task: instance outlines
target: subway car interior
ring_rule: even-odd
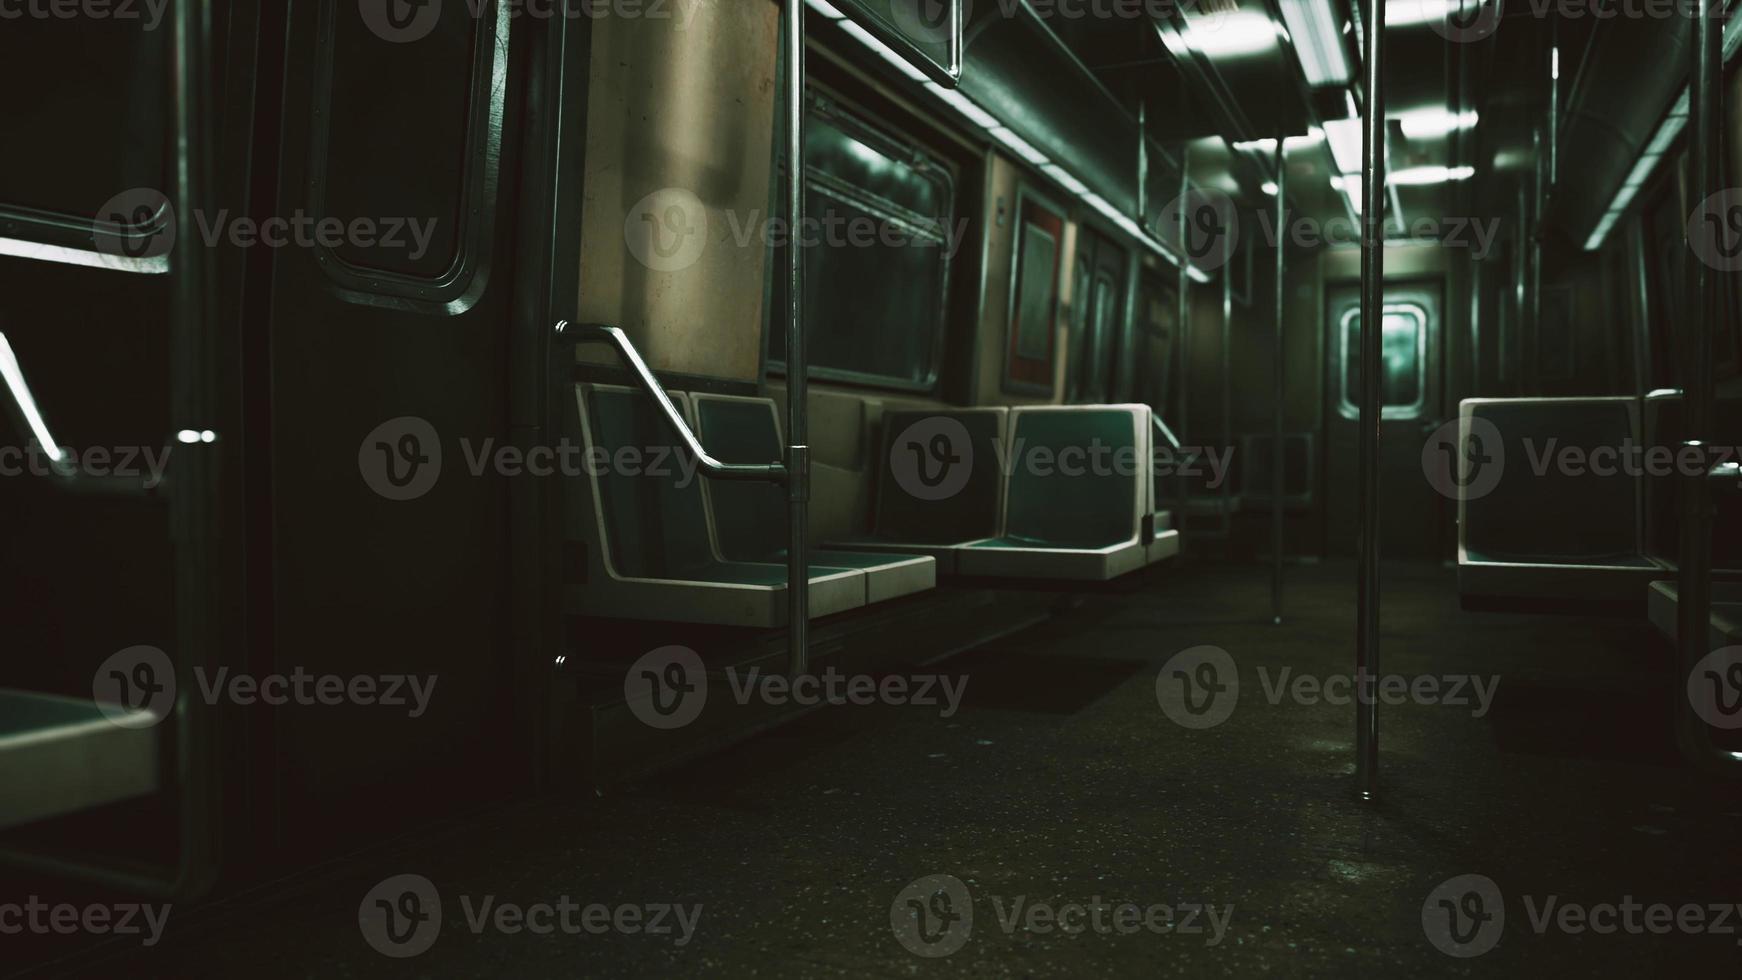
[[[1742,16],[1699,0],[0,0],[0,129],[0,513],[0,976],[288,977],[1734,975],[1742,957],[1742,85]]]

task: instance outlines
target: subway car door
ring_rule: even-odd
[[[1173,368],[1174,334],[1177,327],[1177,286],[1155,272],[1139,270],[1138,307],[1132,318],[1134,361],[1131,400],[1150,405],[1156,416],[1171,423],[1173,414],[1168,401]]]
[[[1126,254],[1110,241],[1083,226],[1079,226],[1077,280],[1073,287],[1075,296],[1087,298],[1085,332],[1081,349],[1084,353],[1077,384],[1080,400],[1085,403],[1104,403],[1113,397],[1117,378],[1115,361],[1122,342],[1125,302]]]
[[[192,787],[211,775],[186,719],[205,717],[187,691],[188,663],[204,663],[214,619],[204,544],[218,537],[211,497],[211,441],[178,442],[177,430],[192,425],[234,435],[197,392],[212,390],[194,351],[208,339],[180,300],[195,243],[177,187],[177,121],[173,80],[204,53],[197,39],[174,44],[174,13],[162,20],[14,16],[7,21],[0,77],[13,97],[0,122],[7,151],[0,163],[0,509],[6,520],[0,579],[5,582],[0,729],[10,773],[28,772],[0,793],[0,852],[56,856],[29,866],[82,877],[97,874],[146,892],[174,885],[186,895],[211,871],[206,834],[197,824],[208,812]],[[155,713],[157,722],[127,724],[127,742],[105,736],[98,704]],[[59,739],[80,745],[77,772],[29,750]]]
[[[1380,467],[1381,546],[1386,559],[1439,559],[1440,528],[1447,515],[1446,501],[1438,496],[1423,474],[1421,454],[1429,434],[1444,421],[1440,406],[1441,288],[1438,282],[1417,281],[1387,284],[1384,317],[1382,400],[1382,445]],[[1359,344],[1362,327],[1359,283],[1327,285],[1325,319],[1327,363],[1327,433],[1326,486],[1331,489],[1327,511],[1328,551],[1333,555],[1356,554],[1358,464],[1356,422],[1360,395]]]
[[[425,708],[354,705],[278,713],[274,734],[281,757],[299,761],[278,776],[280,798],[299,804],[281,817],[304,836],[341,820],[349,833],[389,829],[409,808],[474,800],[511,768],[500,756],[501,735],[511,730],[508,484],[492,455],[507,442],[514,201],[511,196],[524,80],[511,67],[508,3],[399,5],[307,0],[290,6],[285,52],[281,160],[274,215],[302,223],[277,233],[308,236],[272,249],[270,314],[272,601],[269,659],[275,670],[420,678],[429,692]]]

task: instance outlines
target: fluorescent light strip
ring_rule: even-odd
[[[1301,136],[1290,136],[1285,138],[1285,145],[1289,150],[1308,149],[1319,145],[1325,141],[1325,132],[1320,128],[1316,126],[1310,128],[1308,134]],[[1234,142],[1231,146],[1234,150],[1244,152],[1255,152],[1267,155],[1274,154],[1277,141],[1273,138],[1263,138],[1255,140]]]
[[[921,82],[928,80],[925,74],[857,24],[849,20],[842,19],[837,23],[845,31],[881,57],[908,78],[914,81]]]
[[[1619,212],[1612,211],[1605,214],[1585,244],[1585,251],[1594,251],[1599,249],[1616,224],[1620,216]]]
[[[1342,44],[1339,21],[1328,0],[1280,0],[1280,10],[1309,85],[1319,87],[1347,85],[1352,81],[1353,73]]]
[[[1192,16],[1200,19],[1203,26],[1191,25],[1192,17],[1188,17],[1188,26],[1181,32],[1186,44],[1198,53],[1210,58],[1240,57],[1266,53],[1275,48],[1283,30],[1265,14],[1238,10],[1226,10]]]
[[[1479,114],[1473,110],[1454,113],[1442,106],[1398,113],[1390,117],[1398,122],[1405,136],[1414,140],[1426,140],[1446,137],[1451,133],[1475,128],[1479,121]]]
[[[1599,250],[1663,157],[1687,125],[1691,96],[1685,86],[1613,200],[1609,208],[1584,245],[1586,252]],[[1742,17],[1731,17],[1725,25],[1723,41],[1723,65],[1727,65],[1742,47]]]
[[[1330,145],[1333,158],[1339,172],[1348,174],[1361,172],[1363,162],[1363,147],[1362,120],[1358,118],[1327,121],[1323,126]]]
[[[54,463],[60,463],[65,455],[51,435],[23,376],[21,368],[4,333],[0,333],[0,374],[10,391],[12,397],[23,415],[37,442]]]
[[[1088,193],[1088,187],[1075,177],[1056,164],[1048,163],[1040,169],[1074,194],[1081,196]]]
[[[1666,152],[1685,127],[1686,123],[1686,116],[1673,116],[1666,119],[1645,151],[1645,155],[1652,156],[1660,156]]]
[[[955,109],[975,124],[988,131],[1001,125],[995,118],[956,90],[945,88],[932,81],[926,81],[923,87],[930,93]]]
[[[1000,125],[992,127],[988,130],[991,135],[1029,163],[1036,166],[1043,166],[1051,161],[1047,157],[1008,128]]]
[[[1476,4],[1481,0],[1406,0],[1388,0],[1385,12],[1385,28],[1394,28],[1427,25],[1445,21],[1449,15],[1460,10],[1465,3]]]
[[[807,4],[823,16],[832,20],[840,20],[844,18],[844,14],[826,0],[807,0]]]
[[[1474,168],[1467,166],[1452,168],[1440,166],[1423,166],[1403,169],[1388,174],[1387,181],[1388,186],[1428,186],[1466,180],[1474,176]]]

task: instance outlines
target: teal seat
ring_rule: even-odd
[[[782,562],[725,559],[715,548],[702,482],[693,457],[679,446],[651,398],[631,389],[600,385],[580,385],[577,392],[577,411],[587,464],[582,478],[571,480],[570,537],[588,545],[584,572],[567,590],[569,610],[578,614],[772,628],[784,624],[787,571]],[[850,567],[817,563],[809,568],[810,611],[813,618],[857,608],[865,603],[864,572]],[[672,396],[681,411],[687,404],[681,395]]]
[[[941,574],[955,574],[957,552],[969,543],[998,535],[1003,481],[1000,462],[1009,409],[1003,407],[945,410],[889,410],[882,415],[881,454],[878,459],[871,535],[837,543],[846,549],[910,553],[933,557]],[[961,483],[947,494],[917,493],[898,476],[897,467],[906,462],[909,481],[919,466],[935,466],[932,445],[939,423],[950,423],[955,442],[944,451],[954,453]]]
[[[788,530],[785,496],[780,487],[764,484],[711,481],[706,489],[720,553],[729,560],[784,563],[788,554],[787,539]],[[773,400],[694,393],[690,397],[694,421],[707,450],[725,463],[762,463],[778,460],[784,451]],[[919,554],[875,553],[837,548],[812,549],[809,559],[820,565],[853,569],[865,573],[867,603],[879,602],[935,588],[937,563],[932,558]]]
[[[1148,407],[1139,405],[1054,406],[1012,409],[1005,455],[1004,533],[963,547],[956,560],[962,575],[1022,578],[1105,581],[1177,553],[1178,532],[1156,527]]]
[[[1583,460],[1595,451],[1639,444],[1639,404],[1630,395],[1581,398],[1465,399],[1461,404],[1459,439],[1440,450],[1465,452],[1465,489],[1452,488],[1459,503],[1459,591],[1465,605],[1480,608],[1525,600],[1546,608],[1578,609],[1589,600],[1637,604],[1652,580],[1666,576],[1666,564],[1647,555],[1640,526],[1641,476],[1619,467],[1607,475],[1594,468],[1533,467],[1532,454],[1546,447],[1577,452]]]
[[[168,725],[148,711],[34,692],[0,689],[0,786],[30,791],[0,791],[0,829],[15,827],[151,794],[159,789],[159,736]]]

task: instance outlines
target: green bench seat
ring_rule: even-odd
[[[1178,531],[1158,527],[1170,518],[1156,510],[1152,462],[1152,424],[1147,405],[1107,406],[1051,406],[1011,409],[1004,459],[1003,528],[999,535],[964,545],[957,554],[956,570],[966,576],[1095,581],[1107,581],[1178,553]]]
[[[881,454],[878,459],[870,535],[840,542],[835,546],[855,550],[920,554],[934,558],[940,574],[955,575],[957,554],[970,543],[998,535],[1001,524],[1002,489],[1001,456],[1009,410],[1003,407],[942,410],[890,410],[883,413]]]
[[[785,496],[781,488],[767,484],[710,481],[706,487],[719,552],[728,560],[785,563],[788,531]],[[771,399],[692,393],[688,399],[697,431],[708,451],[725,463],[764,463],[781,459],[783,447],[776,406]],[[853,569],[864,573],[867,604],[881,602],[934,588],[938,562],[925,555],[894,552],[870,552],[827,547],[811,551],[810,561],[818,565]]]
[[[700,472],[665,423],[651,397],[617,385],[577,384],[575,421],[585,460],[582,477],[568,480],[568,538],[585,552],[583,560],[573,561],[565,591],[565,609],[572,614],[766,628],[785,625],[787,572],[782,562],[731,560],[717,551]],[[859,608],[867,601],[864,570],[821,562],[809,568],[809,612],[815,618]],[[673,392],[673,402],[687,414],[688,400]]]

